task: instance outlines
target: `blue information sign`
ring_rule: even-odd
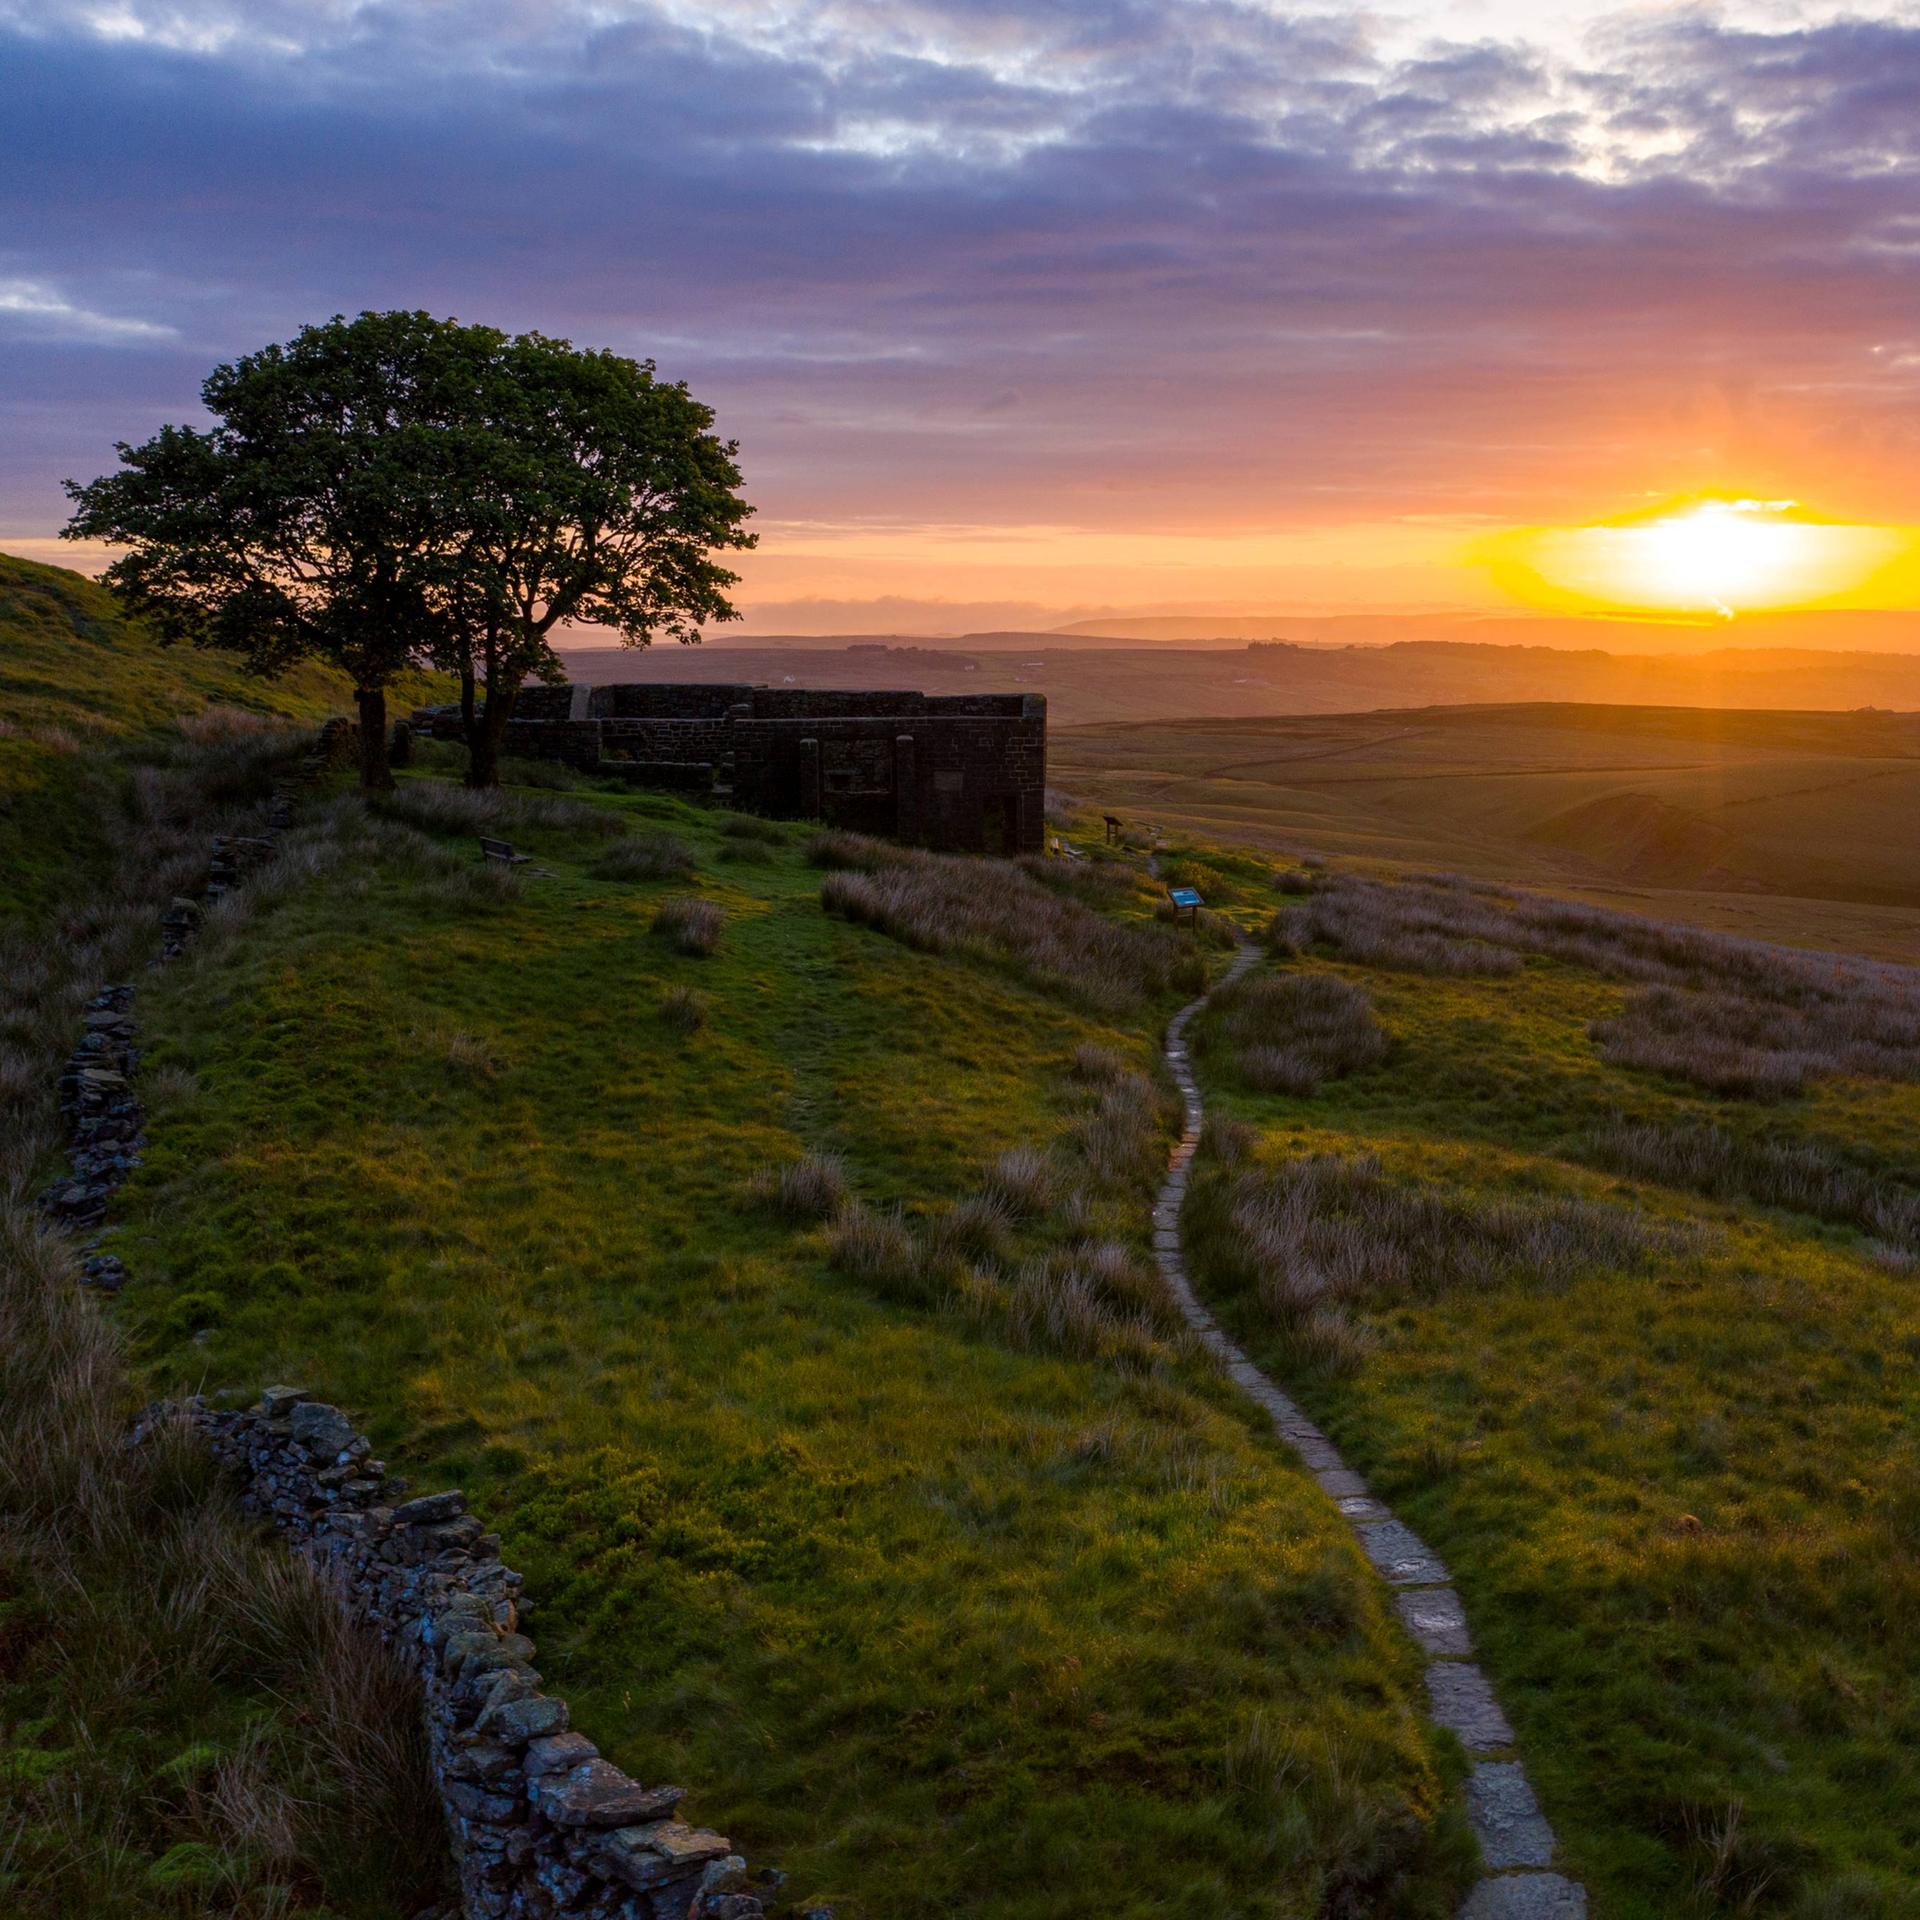
[[[1189,888],[1175,888],[1170,891],[1170,898],[1173,905],[1179,909],[1199,908],[1202,904],[1202,898],[1196,890]]]

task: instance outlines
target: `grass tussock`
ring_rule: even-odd
[[[709,1023],[711,1002],[708,996],[696,989],[682,985],[669,988],[661,995],[658,1011],[662,1023],[678,1033],[689,1034],[699,1031]]]
[[[179,1421],[128,1451],[129,1392],[117,1339],[78,1282],[70,1253],[10,1207],[0,1223],[0,1576],[10,1629],[0,1670],[7,1736],[0,1757],[0,1815],[11,1835],[0,1861],[6,1911],[24,1916],[179,1914],[295,1912],[323,1906],[346,1916],[413,1911],[445,1892],[448,1869],[417,1684],[397,1659],[352,1626],[324,1578],[239,1513],[192,1428]]]
[[[1186,945],[1162,929],[1111,919],[1049,890],[1012,862],[937,855],[836,834],[815,839],[808,858],[837,868],[820,888],[828,912],[888,934],[924,952],[955,953],[1004,965],[1038,987],[1063,992],[1108,1012],[1131,1008],[1175,987],[1196,990],[1204,981],[1204,966]]]
[[[1620,1208],[1569,1195],[1489,1196],[1391,1179],[1374,1155],[1315,1154],[1232,1173],[1215,1166],[1197,1186],[1185,1220],[1204,1265],[1229,1287],[1254,1290],[1266,1314],[1287,1336],[1297,1363],[1337,1372],[1352,1371],[1365,1357],[1370,1337],[1350,1320],[1349,1309],[1507,1285],[1556,1286],[1594,1272],[1643,1270],[1655,1257],[1687,1251],[1687,1237]]]
[[[718,949],[726,920],[726,911],[720,903],[695,896],[674,896],[662,902],[653,916],[652,931],[667,940],[678,952],[699,957],[710,957]]]
[[[515,830],[612,837],[623,832],[626,822],[619,812],[584,801],[501,789],[473,790],[438,779],[407,779],[387,794],[375,796],[370,803],[378,814],[433,834],[509,837]]]
[[[815,1222],[829,1220],[848,1207],[852,1194],[843,1163],[831,1155],[810,1154],[757,1170],[749,1182],[749,1197],[755,1204],[791,1220]]]
[[[620,881],[646,881],[664,879],[685,879],[697,870],[698,859],[694,849],[678,836],[661,830],[626,834],[611,843],[589,869],[596,878]]]
[[[825,1246],[829,1262],[835,1270],[883,1299],[912,1304],[931,1304],[937,1297],[939,1285],[923,1245],[900,1213],[875,1209],[854,1201],[842,1207],[826,1227]]]
[[[1595,1023],[1593,1036],[1609,1062],[1672,1076],[1724,1096],[1770,1100],[1798,1095],[1813,1081],[1841,1076],[1920,1080],[1920,970],[1845,955],[1802,951],[1440,875],[1388,883],[1325,873],[1317,877],[1307,904],[1277,914],[1268,936],[1277,951],[1299,954],[1319,942],[1359,964],[1442,975],[1512,975],[1532,954],[1579,966],[1638,987],[1615,1016]]]
[[[1640,1180],[1688,1189],[1721,1201],[1747,1200],[1855,1228],[1890,1245],[1920,1253],[1920,1192],[1878,1169],[1862,1167],[1820,1141],[1780,1138],[1744,1138],[1711,1124],[1668,1125],[1617,1118],[1581,1142],[1582,1157],[1606,1170]]]
[[[1313,1094],[1324,1083],[1379,1064],[1387,1054],[1387,1042],[1367,993],[1357,985],[1327,973],[1293,972],[1250,976],[1219,990],[1211,1004],[1202,1035],[1210,1042],[1216,1034],[1228,1047],[1241,1077],[1256,1090],[1300,1096]]]

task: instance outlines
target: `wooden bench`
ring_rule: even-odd
[[[518,853],[510,842],[500,839],[482,835],[478,839],[485,860],[511,866],[529,862],[530,856]]]

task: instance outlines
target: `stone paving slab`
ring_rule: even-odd
[[[1472,1649],[1463,1607],[1442,1560],[1378,1500],[1318,1426],[1227,1337],[1198,1298],[1187,1274],[1177,1226],[1204,1111],[1182,1038],[1202,999],[1181,1010],[1170,1022],[1165,1052],[1185,1106],[1186,1124],[1153,1210],[1155,1261],[1189,1325],[1238,1387],[1270,1416],[1275,1428],[1339,1508],[1375,1568],[1396,1591],[1395,1604],[1407,1632],[1431,1659],[1425,1675],[1434,1723],[1450,1730],[1477,1756],[1512,1747],[1515,1738],[1484,1672],[1467,1658]],[[1548,1866],[1555,1841],[1518,1760],[1481,1760],[1474,1765],[1468,1788],[1468,1814],[1491,1874],[1475,1885],[1456,1920],[1587,1920],[1586,1894],[1577,1883],[1557,1873],[1527,1870]],[[1225,979],[1236,979],[1254,963],[1258,951],[1245,937]]]
[[[1450,1587],[1404,1589],[1395,1595],[1397,1610],[1412,1639],[1429,1655],[1446,1658],[1467,1658],[1472,1651],[1464,1609],[1457,1593]]]
[[[1514,1761],[1477,1763],[1467,1784],[1470,1819],[1487,1865],[1494,1869],[1523,1867],[1544,1868],[1552,1862],[1555,1846],[1553,1831],[1541,1811],[1521,1765]]]
[[[1458,1920],[1586,1920],[1589,1908],[1583,1887],[1556,1873],[1525,1873],[1482,1880],[1459,1910]]]
[[[1442,1560],[1402,1522],[1392,1519],[1376,1525],[1363,1525],[1356,1529],[1361,1546],[1376,1568],[1391,1585],[1445,1586],[1451,1578]],[[1326,1465],[1335,1466],[1342,1464],[1336,1454]],[[1309,1465],[1323,1464],[1309,1459]]]
[[[1475,1664],[1463,1661],[1437,1661],[1427,1667],[1425,1676],[1435,1722],[1455,1733],[1470,1753],[1489,1753],[1510,1747],[1514,1742],[1514,1732],[1499,1706],[1485,1673]]]
[[[1324,1493],[1333,1498],[1359,1497],[1368,1495],[1369,1490],[1362,1476],[1350,1468],[1344,1467],[1322,1470],[1315,1475],[1316,1481]]]

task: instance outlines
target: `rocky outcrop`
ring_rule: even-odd
[[[532,1641],[519,1629],[520,1576],[501,1562],[498,1543],[453,1490],[396,1502],[384,1466],[344,1413],[296,1388],[275,1387],[245,1412],[190,1403],[186,1412],[241,1485],[244,1505],[268,1518],[338,1582],[343,1602],[407,1657],[422,1682],[434,1765],[470,1920],[759,1920],[776,1874],[750,1884],[744,1863],[725,1838],[680,1819],[681,1788],[632,1780],[570,1726],[566,1703],[544,1691]]]

